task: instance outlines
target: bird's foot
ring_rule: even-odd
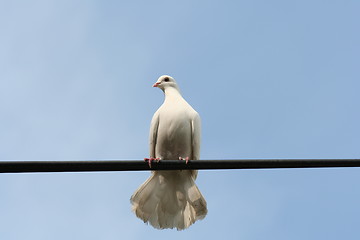
[[[159,162],[160,160],[160,158],[144,158],[144,160],[146,163],[147,161],[150,168],[151,168],[151,162],[154,161]]]
[[[188,164],[189,158],[189,157],[184,158],[180,157],[179,156],[179,160],[184,160],[186,164]]]

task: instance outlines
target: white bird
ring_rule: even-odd
[[[167,171],[153,171],[151,176],[141,185],[131,197],[132,209],[136,215],[146,223],[150,223],[154,227],[159,229],[172,228],[177,228],[177,230],[182,230],[187,228],[196,221],[205,217],[207,213],[207,205],[205,200],[195,183],[197,172],[196,170],[171,170]],[[152,160],[174,160],[178,159],[189,160],[198,160],[200,156],[200,148],[201,124],[199,115],[185,100],[181,95],[177,84],[173,78],[166,75],[162,75],[153,86],[162,89],[165,95],[165,101],[156,112],[152,118],[150,130],[150,158],[148,160],[150,165]]]

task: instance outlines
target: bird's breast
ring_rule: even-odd
[[[156,144],[156,156],[165,159],[174,160],[180,157],[191,157],[191,122],[188,116],[184,113],[176,113],[166,116],[160,116],[159,126],[158,127],[158,134]]]

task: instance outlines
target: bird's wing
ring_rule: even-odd
[[[200,158],[200,153],[201,135],[201,121],[200,117],[198,113],[196,113],[191,122],[192,140],[192,159],[190,160],[199,160]]]
[[[152,158],[156,158],[155,153],[157,137],[158,132],[159,120],[159,111],[156,111],[152,119],[150,127],[149,141],[150,151],[150,157]]]

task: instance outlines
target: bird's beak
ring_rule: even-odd
[[[161,82],[157,82],[152,86],[154,87],[158,87],[158,86],[160,83]]]

